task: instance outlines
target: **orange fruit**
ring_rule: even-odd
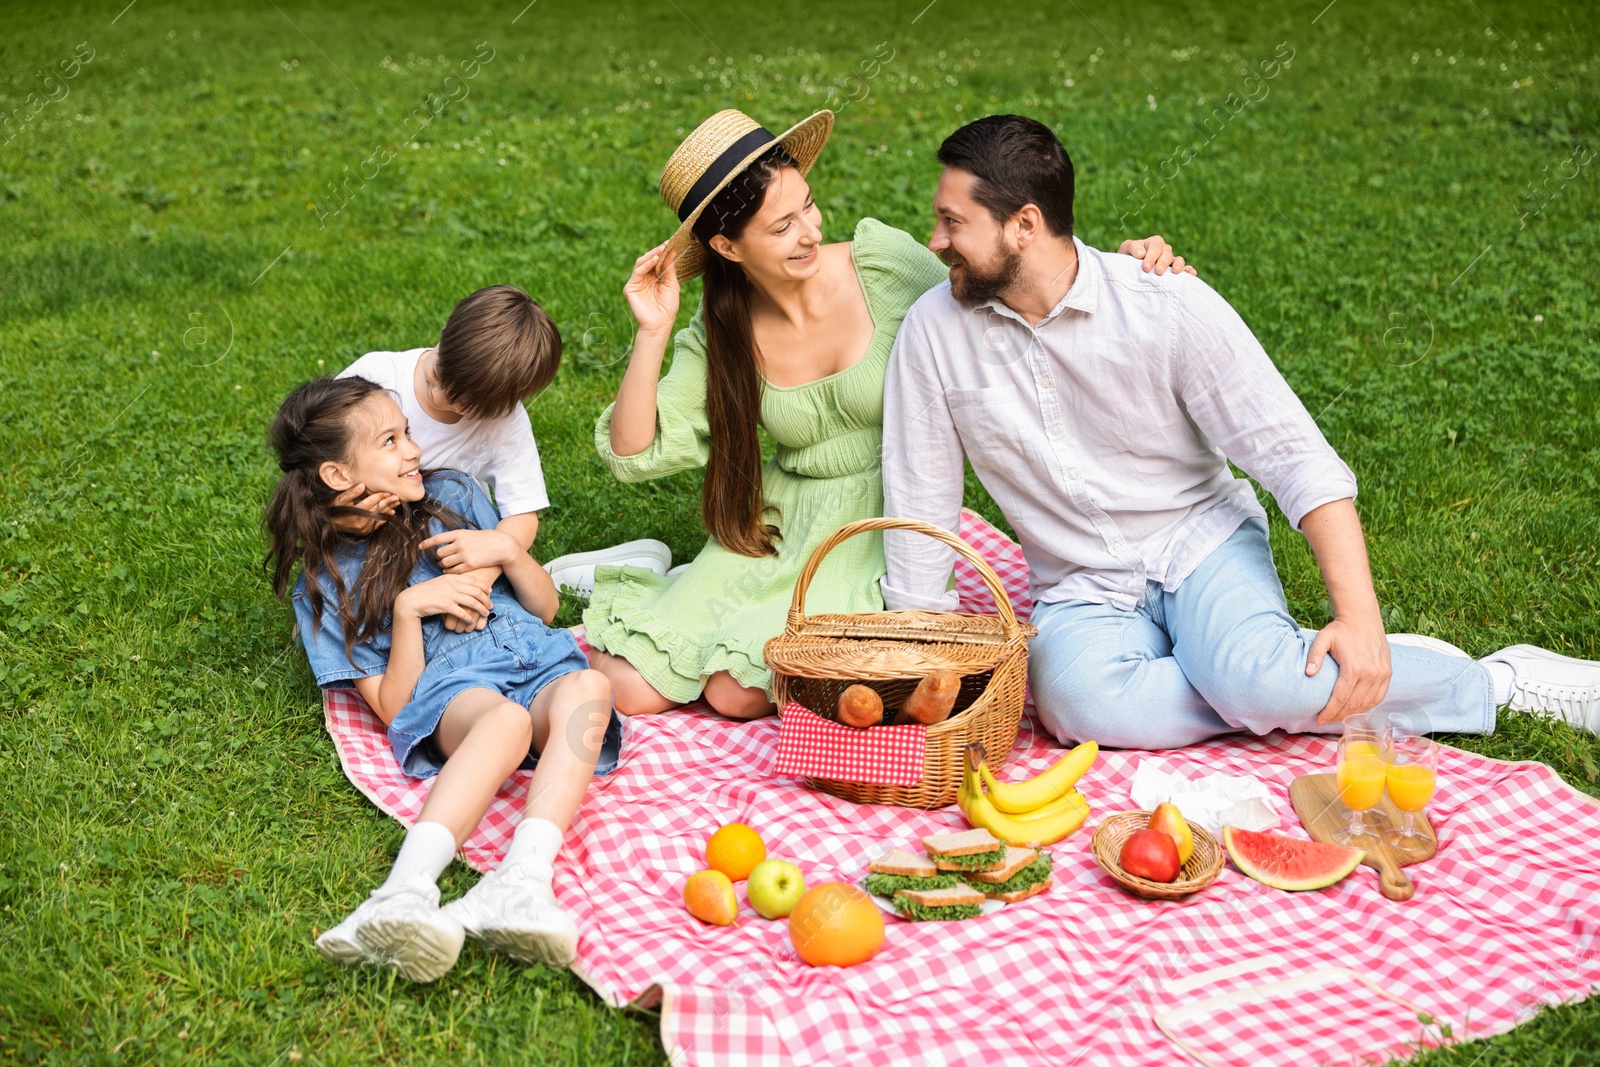
[[[734,924],[737,918],[738,906],[731,880],[720,871],[702,871],[690,876],[683,888],[683,897],[686,908],[696,918],[715,925],[726,926]]]
[[[712,835],[707,845],[706,857],[708,865],[712,870],[719,871],[735,882],[746,880],[757,865],[767,858],[766,847],[760,836],[748,826],[738,823],[724,825]]]
[[[885,935],[885,925],[882,913],[862,889],[852,884],[835,882],[823,884],[808,890],[795,906],[789,917],[791,938],[797,953],[805,963],[815,966],[827,965],[850,966],[870,960],[882,946]]]

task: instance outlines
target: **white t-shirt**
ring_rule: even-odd
[[[421,450],[423,469],[453,469],[463,471],[489,486],[502,517],[536,511],[549,506],[539,455],[527,412],[519,403],[509,414],[493,419],[462,418],[451,424],[438,422],[424,411],[415,392],[415,371],[420,358],[432,348],[421,348],[400,352],[372,352],[364,355],[340,373],[339,377],[360,376],[396,393],[410,425],[411,435]]]

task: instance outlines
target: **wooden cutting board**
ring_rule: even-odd
[[[1301,776],[1293,780],[1290,787],[1290,799],[1296,812],[1312,839],[1335,844],[1333,834],[1349,825],[1349,810],[1339,801],[1335,773],[1320,773]],[[1438,849],[1435,833],[1425,813],[1418,812],[1416,826],[1429,842],[1422,850],[1401,852],[1382,839],[1367,848],[1363,863],[1379,872],[1381,891],[1385,897],[1398,901],[1410,900],[1416,887],[1400,868],[1433,857]],[[1366,813],[1367,824],[1378,823],[1380,829],[1399,825],[1402,815],[1385,792],[1376,808]]]

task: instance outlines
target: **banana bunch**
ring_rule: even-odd
[[[1074,786],[1097,759],[1098,745],[1091,741],[1078,745],[1049,770],[1029,781],[1005,784],[996,780],[985,764],[986,754],[982,744],[969,745],[965,755],[965,771],[957,796],[958,804],[971,825],[989,830],[996,837],[1014,846],[1035,846],[1053,844],[1081,828],[1090,813],[1087,802]]]

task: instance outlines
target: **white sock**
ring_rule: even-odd
[[[1516,675],[1514,668],[1509,664],[1502,661],[1479,660],[1480,664],[1485,668],[1490,677],[1493,695],[1493,701],[1496,707],[1505,706],[1511,699]]]
[[[516,830],[503,862],[507,865],[524,860],[532,860],[546,871],[553,871],[553,865],[561,846],[564,835],[563,831],[553,823],[545,819],[525,817]]]
[[[456,842],[454,833],[442,824],[430,821],[416,823],[407,833],[389,875],[381,889],[394,889],[406,883],[425,880],[430,884],[436,883],[455,855]]]

